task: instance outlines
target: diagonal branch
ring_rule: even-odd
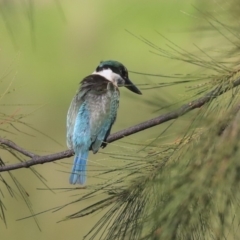
[[[0,143],[1,145],[5,145],[12,149],[13,149],[21,153],[26,156],[30,157],[31,158],[38,156],[36,155],[35,154],[28,151],[15,144],[15,143],[10,140],[5,139],[1,138],[0,139]]]
[[[217,87],[200,98],[183,105],[176,110],[159,116],[139,124],[120,131],[116,133],[112,134],[108,137],[107,142],[110,143],[136,133],[152,127],[177,118],[183,115],[192,110],[200,107],[226,92],[231,89],[240,85],[240,76],[234,81],[232,82],[231,86],[222,85]],[[41,164],[58,160],[71,157],[75,154],[72,150],[68,150],[61,152],[53,154],[43,156],[39,156],[24,149],[18,146],[11,141],[1,138],[0,139],[0,145],[4,145],[17,151],[31,158],[30,160],[23,162],[4,166],[0,167],[0,172],[8,171],[21,168],[26,168],[30,167],[34,165]]]

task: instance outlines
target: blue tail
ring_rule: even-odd
[[[70,181],[70,184],[75,184],[77,183],[83,185],[86,181],[86,166],[88,155],[88,150],[87,150],[75,156],[74,160],[74,164],[72,169],[72,173],[71,173],[69,181]]]

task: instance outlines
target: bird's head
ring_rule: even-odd
[[[93,74],[97,74],[102,76],[106,78],[108,80],[112,82],[119,87],[124,86],[133,92],[138,94],[142,94],[140,90],[131,82],[128,76],[128,71],[124,65],[119,62],[111,60],[107,60],[109,61],[104,61],[100,62],[100,63]]]

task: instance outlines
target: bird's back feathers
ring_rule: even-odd
[[[74,150],[76,155],[72,174],[70,178],[70,183],[79,183],[83,182],[83,174],[81,173],[75,174],[76,171],[84,172],[85,168],[81,167],[81,170],[77,165],[79,162],[87,164],[83,160],[83,155],[86,156],[86,152],[91,149],[95,154],[102,145],[106,145],[102,142],[105,141],[110,132],[111,127],[116,118],[117,110],[119,102],[119,90],[113,83],[98,75],[91,75],[83,79],[79,90],[74,98],[68,111],[67,124],[67,138],[68,146]]]

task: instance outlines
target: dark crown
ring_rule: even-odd
[[[127,79],[128,77],[128,72],[125,66],[119,62],[118,61],[108,60],[109,61],[104,61],[100,62],[99,66],[96,68],[96,72],[99,72],[105,69],[111,69],[114,73],[119,74],[122,78]]]

